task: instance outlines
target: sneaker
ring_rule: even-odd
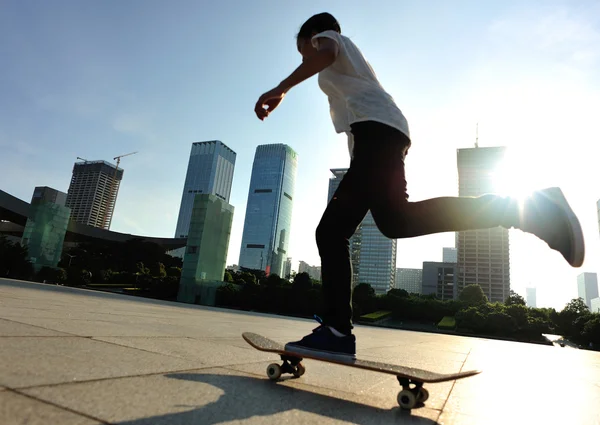
[[[560,252],[568,263],[573,267],[580,267],[583,263],[585,255],[585,248],[584,239],[580,222],[568,203],[561,189],[554,187],[535,192],[525,203],[527,207],[521,217],[521,221],[517,227],[524,231],[535,235],[546,242],[551,248]]]
[[[343,361],[354,360],[356,356],[355,336],[353,334],[341,336],[336,336],[332,331],[330,327],[323,324],[313,330],[312,333],[306,336],[299,341],[287,343],[284,350],[300,355],[314,356]]]

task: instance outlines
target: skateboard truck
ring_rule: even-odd
[[[427,389],[423,388],[423,382],[414,380],[401,376],[397,376],[398,382],[402,386],[402,390],[398,393],[397,400],[401,408],[407,409],[411,409],[415,407],[417,403],[424,403],[429,397],[429,393]]]
[[[283,363],[280,365],[276,363],[270,364],[267,368],[267,376],[272,380],[277,380],[283,373],[287,373],[292,374],[297,378],[301,376],[305,373],[305,368],[301,362],[302,358],[293,356],[285,355],[280,355]]]

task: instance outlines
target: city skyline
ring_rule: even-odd
[[[220,139],[238,153],[230,203],[236,207],[227,264],[237,263],[254,149],[260,144],[282,141],[294,148],[303,160],[299,166],[289,256],[315,264],[320,262],[313,233],[326,205],[327,191],[323,184],[332,169],[349,166],[346,137],[334,134],[326,101],[314,78],[292,90],[268,122],[258,122],[251,109],[258,96],[282,79],[281,70],[292,70],[300,61],[293,39],[301,23],[312,14],[322,11],[320,6],[298,3],[287,5],[240,4],[234,10],[218,3],[209,11],[189,1],[174,5],[144,4],[144,15],[139,15],[140,1],[118,4],[39,4],[34,10],[19,2],[8,2],[0,18],[0,45],[6,57],[0,107],[1,189],[27,201],[34,187],[44,185],[66,191],[75,157],[110,158],[122,152],[140,151],[127,159],[127,177],[121,186],[111,230],[127,233],[172,238],[177,219],[190,144],[194,140]],[[537,286],[537,305],[561,308],[578,293],[573,283],[580,272],[598,272],[600,245],[596,202],[600,197],[597,175],[595,142],[600,136],[594,111],[600,110],[600,26],[594,17],[600,15],[600,4],[592,1],[552,1],[544,3],[512,0],[500,3],[476,5],[468,1],[405,4],[377,1],[366,4],[332,4],[329,9],[368,58],[383,85],[407,116],[413,143],[406,161],[410,200],[457,195],[456,149],[473,147],[479,122],[479,146],[508,146],[507,175],[498,181],[500,188],[513,193],[556,185],[561,186],[580,218],[586,238],[587,256],[583,268],[574,270],[537,238],[510,230],[511,288],[523,295],[528,285]],[[424,261],[441,261],[441,248],[454,245],[454,234],[449,233],[397,241],[397,268],[419,268]],[[258,20],[272,21],[274,37],[258,44],[248,37]],[[240,42],[231,45],[229,37],[206,42],[224,23],[228,22],[229,34]],[[239,73],[239,63],[251,63]]]

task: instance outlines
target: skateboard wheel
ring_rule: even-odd
[[[427,389],[423,388],[421,388],[418,395],[417,400],[424,403],[429,397],[429,393]]]
[[[417,399],[415,395],[411,390],[406,389],[402,390],[398,394],[397,401],[401,408],[409,410],[413,408],[416,405]]]
[[[305,374],[305,367],[301,364],[303,363],[298,363],[297,367],[296,365],[296,369],[293,374],[296,378],[298,378]]]
[[[268,378],[272,380],[278,380],[282,373],[280,365],[275,363],[271,363],[267,368],[267,374]]]

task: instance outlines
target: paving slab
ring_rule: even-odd
[[[48,387],[42,387],[26,390],[30,395],[81,411],[105,421],[131,425],[154,424],[200,424],[207,425],[225,423],[264,424],[330,424],[353,423],[366,425],[391,423],[402,424],[433,424],[440,412],[430,409],[420,409],[412,414],[407,414],[394,406],[392,400],[382,407],[380,399],[367,396],[358,396],[342,392],[334,392],[289,381],[277,383],[258,377],[229,370],[215,368],[181,373],[117,379]]]
[[[93,339],[129,347],[141,349],[152,352],[188,360],[197,366],[219,366],[240,364],[259,361],[269,358],[265,354],[252,348],[242,340],[245,347],[231,344],[228,340],[221,341],[217,340],[210,340],[176,337],[167,339],[161,338],[135,337],[99,337]]]
[[[45,336],[49,337],[56,336],[70,336],[70,334],[51,330],[41,327],[24,324],[17,321],[2,319],[0,319],[0,338],[4,337],[27,336]]]
[[[34,399],[26,396],[9,391],[2,391],[0,394],[0,424],[9,425],[37,425],[59,424],[64,425],[89,425],[102,424],[100,422]]]
[[[181,359],[133,349],[84,338],[71,337],[51,338],[24,337],[11,339],[10,343],[0,344],[0,384],[10,388],[17,388],[77,381],[190,369],[198,367],[192,363]]]

